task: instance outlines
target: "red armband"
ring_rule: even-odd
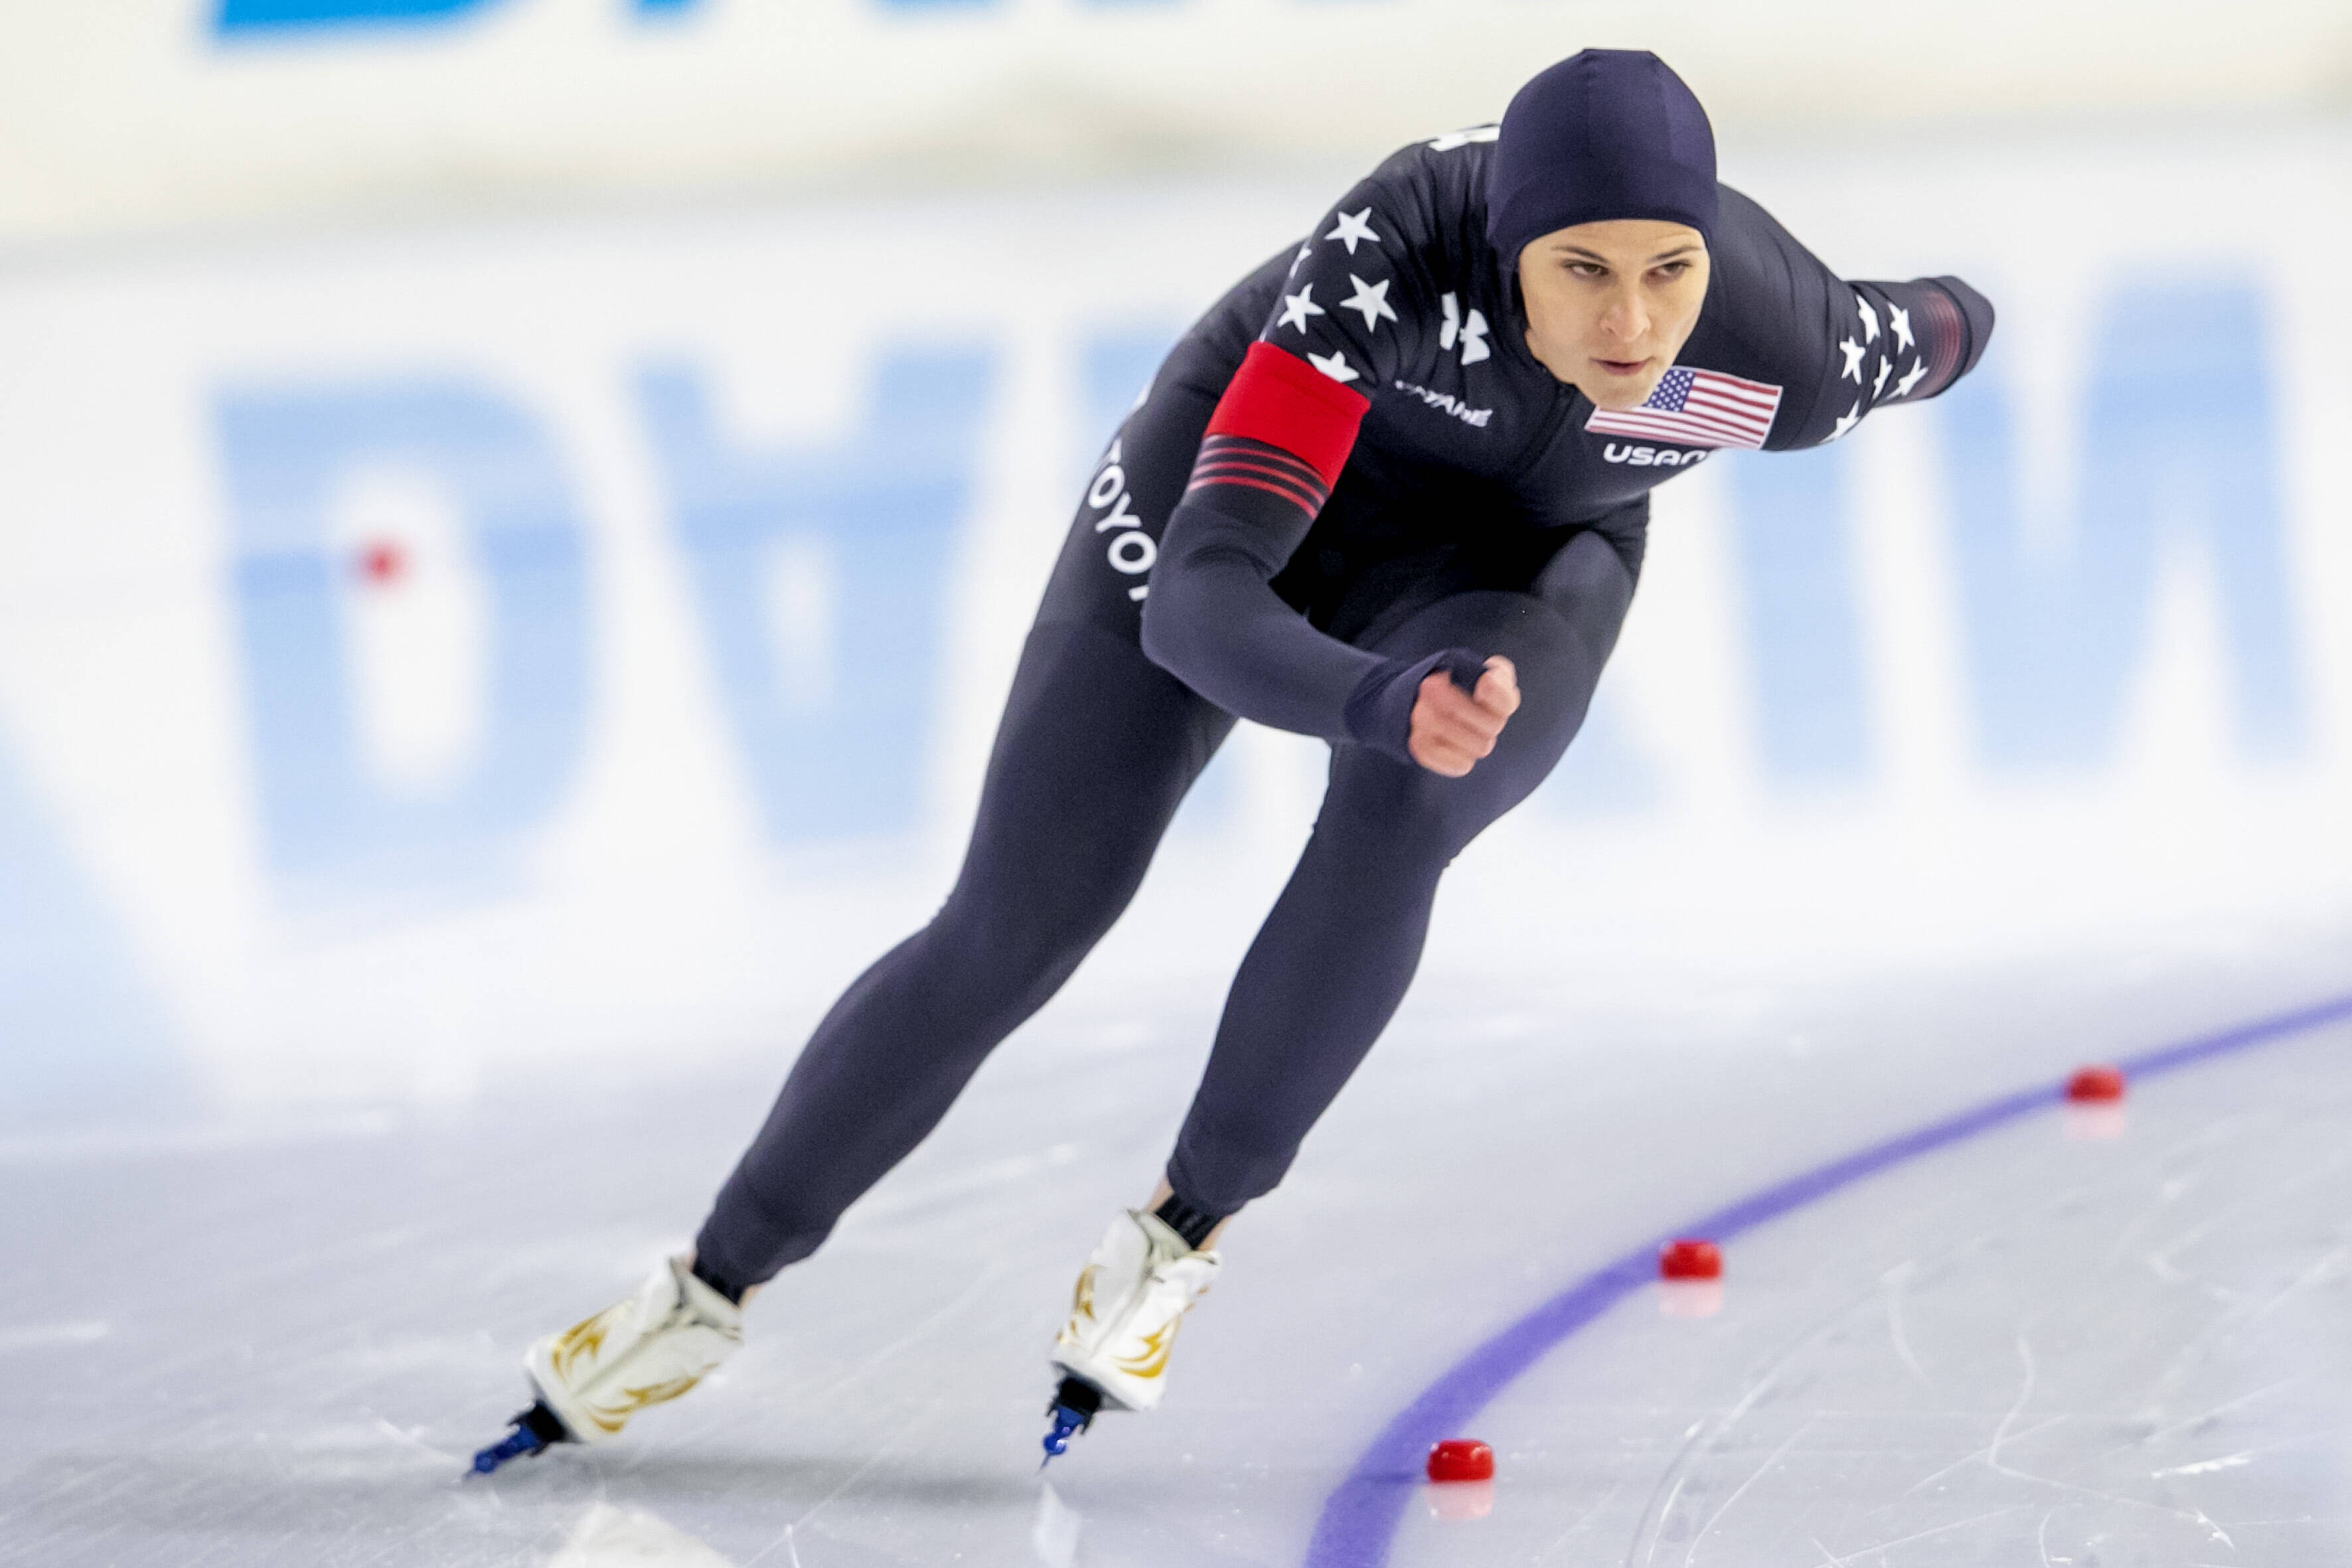
[[[1274,446],[1296,456],[1315,470],[1327,489],[1336,482],[1352,447],[1370,399],[1322,374],[1303,360],[1268,342],[1253,342],[1208,424],[1204,434],[1236,436]]]

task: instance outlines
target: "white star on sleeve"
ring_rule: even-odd
[[[1883,391],[1892,369],[1892,359],[1882,358],[1872,385],[1872,395],[1874,402]]]
[[[1875,342],[1880,331],[1878,320],[1875,311],[1867,300],[1857,295],[1856,300],[1858,315],[1864,329],[1865,343]]]
[[[1841,374],[1841,379],[1853,378],[1858,385],[1863,382],[1862,363],[1866,353],[1864,345],[1851,339],[1842,340],[1839,348],[1845,357],[1844,367]]]
[[[1915,364],[1912,369],[1897,381],[1895,395],[1898,397],[1907,396],[1913,389],[1927,374],[1927,368],[1923,355]]]
[[[1294,327],[1303,334],[1307,331],[1307,317],[1325,315],[1325,310],[1311,300],[1312,281],[1297,293],[1282,296],[1284,305],[1276,325]]]
[[[1349,277],[1354,289],[1353,296],[1339,308],[1356,310],[1366,319],[1368,331],[1375,330],[1380,320],[1396,321],[1399,317],[1384,298],[1392,279],[1384,279],[1376,285],[1370,284],[1350,272]]]
[[[1901,307],[1890,305],[1889,315],[1889,329],[1896,340],[1898,352],[1911,351],[1916,347],[1908,310]]]
[[[1351,258],[1360,240],[1380,245],[1380,237],[1369,226],[1370,205],[1353,215],[1335,213],[1335,228],[1323,237],[1328,240],[1340,240],[1346,247]]]
[[[1315,368],[1332,379],[1342,384],[1360,379],[1359,373],[1349,366],[1341,353],[1335,352],[1328,356],[1316,354],[1310,352],[1307,357]]]
[[[1311,254],[1314,240],[1310,237],[1301,247],[1290,266],[1287,276],[1294,276],[1298,268]]]
[[[1859,421],[1862,416],[1861,404],[1857,401],[1848,414],[1838,418],[1832,430],[1824,441],[1834,441],[1849,432]]]

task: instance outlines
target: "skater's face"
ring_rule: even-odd
[[[1528,320],[1526,338],[1530,353],[1560,381],[1573,384],[1601,409],[1630,409],[1645,401],[1694,331],[1706,290],[1710,262],[1702,235],[1687,226],[1649,219],[1621,219],[1582,224],[1553,231],[1526,245],[1517,268]]]

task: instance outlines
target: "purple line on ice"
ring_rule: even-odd
[[[1432,1443],[1460,1433],[1466,1423],[1553,1348],[1655,1278],[1660,1237],[1580,1279],[1473,1350],[1432,1384],[1381,1430],[1325,1503],[1306,1556],[1306,1568],[1383,1568]],[[2063,1083],[2019,1090],[1797,1175],[1681,1226],[1674,1234],[1727,1240],[1881,1172],[1982,1133],[2065,1099]],[[2132,1080],[2151,1078],[2352,1017],[2352,994],[2124,1058],[2118,1063]]]

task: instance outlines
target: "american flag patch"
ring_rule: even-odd
[[[1748,381],[1713,371],[1675,365],[1667,370],[1650,396],[1634,409],[1616,411],[1596,409],[1585,426],[1587,432],[1645,437],[1655,441],[1704,447],[1760,448],[1770,428],[1783,389],[1779,385]]]

